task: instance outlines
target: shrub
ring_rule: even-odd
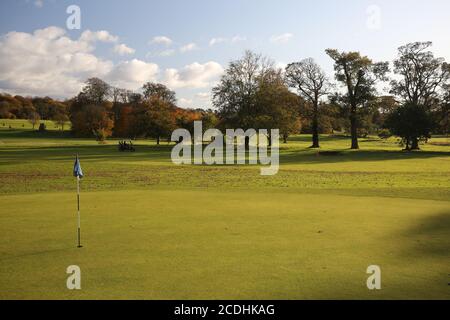
[[[387,129],[381,129],[378,134],[378,136],[382,139],[387,139],[391,137],[392,136],[391,132]]]

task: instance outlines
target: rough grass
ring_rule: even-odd
[[[317,298],[403,298],[407,299],[426,298],[448,299],[448,266],[450,247],[450,149],[446,137],[435,137],[419,152],[402,152],[395,139],[385,141],[375,138],[361,139],[361,151],[349,151],[349,139],[345,137],[323,136],[321,153],[309,149],[310,136],[295,136],[281,150],[281,168],[278,176],[260,177],[259,166],[175,166],[170,161],[171,145],[156,146],[153,141],[138,141],[136,153],[119,153],[114,140],[99,146],[95,141],[71,138],[68,132],[48,132],[44,134],[27,130],[9,130],[0,128],[0,294],[0,298],[47,298],[66,299],[99,298],[196,299],[271,298],[278,299]],[[71,173],[75,153],[79,154],[86,177],[82,182],[82,220],[84,249],[75,248],[75,182]],[[66,266],[78,264],[82,270],[82,291],[72,292],[65,288]],[[366,289],[366,267],[377,263],[382,269],[382,290],[375,292]]]

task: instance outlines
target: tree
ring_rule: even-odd
[[[252,129],[279,129],[286,142],[288,135],[294,132],[299,132],[301,126],[299,118],[299,97],[289,90],[282,75],[282,71],[275,68],[272,61],[260,55],[247,51],[241,59],[231,62],[217,86],[213,88],[213,105],[218,109],[217,114],[220,119],[220,124],[223,129],[231,128]],[[269,144],[273,141],[269,135]],[[247,146],[250,139],[246,139]]]
[[[394,62],[394,72],[400,76],[400,80],[391,80],[391,92],[402,98],[403,102],[410,105],[422,106],[426,108],[430,108],[432,102],[438,97],[438,90],[447,84],[450,79],[450,65],[446,63],[443,58],[435,58],[432,52],[427,49],[432,46],[432,42],[414,42],[403,46],[398,49],[398,57]],[[419,137],[412,137],[411,149],[419,149]]]
[[[135,138],[136,133],[133,127],[134,119],[133,108],[129,105],[121,105],[118,112],[118,116],[114,123],[114,136],[123,138],[127,137],[131,138]]]
[[[310,102],[313,108],[312,117],[312,144],[311,148],[319,148],[319,106],[320,98],[327,93],[327,77],[318,64],[315,63],[313,59],[309,58],[301,61],[302,62],[296,62],[289,64],[286,68],[286,76],[289,86],[296,89],[303,98]]]
[[[405,150],[414,150],[414,139],[427,139],[431,137],[432,120],[426,107],[422,105],[418,105],[411,103],[407,103],[395,109],[386,119],[385,126],[389,129],[391,133],[402,138],[402,140],[405,145]]]
[[[99,105],[106,101],[110,97],[111,93],[111,86],[104,81],[98,78],[89,78],[86,82],[86,84],[83,88],[80,94],[80,98],[90,104],[94,104]]]
[[[442,100],[438,105],[438,110],[436,111],[437,121],[436,121],[440,132],[448,136],[450,129],[450,84],[444,86],[445,93],[444,94]]]
[[[72,127],[73,132],[78,136],[95,136],[97,140],[102,141],[111,135],[114,122],[111,118],[104,105],[86,105],[72,113],[71,117]]]
[[[143,95],[145,99],[158,98],[165,102],[172,104],[176,104],[176,96],[174,91],[172,91],[162,84],[150,82],[147,82],[143,87]]]
[[[28,117],[28,120],[32,125],[34,131],[36,124],[38,124],[41,118],[37,112],[34,111],[30,113]]]
[[[87,80],[81,92],[73,99],[69,102],[70,120],[72,124],[72,130],[76,135],[85,137],[92,136],[96,137],[97,140],[102,141],[112,135],[112,130],[114,123],[112,108],[112,103],[108,99],[110,96],[112,91],[110,85],[98,78],[91,78]]]
[[[135,128],[140,135],[156,138],[157,142],[158,146],[162,137],[168,138],[176,127],[174,109],[172,105],[167,102],[162,100],[158,97],[154,97],[149,101],[141,105],[135,116]]]
[[[294,133],[300,133],[301,125],[301,120],[299,114],[300,97],[290,91],[286,83],[281,70],[273,69],[269,69],[264,75],[259,78],[259,83],[257,92],[255,98],[255,103],[257,107],[257,113],[254,120],[254,129],[279,129],[284,143],[287,143],[288,136]],[[269,135],[269,145],[272,143],[271,138]]]
[[[262,56],[247,50],[242,58],[231,62],[222,77],[218,85],[213,88],[213,105],[217,108],[219,117],[222,119],[223,126],[227,127],[247,129],[255,127],[255,117],[258,112],[258,107],[255,100],[257,91],[260,84],[260,79],[264,78],[268,71],[273,68],[273,62]]]
[[[67,114],[63,113],[57,113],[53,118],[54,123],[59,126],[60,126],[62,131],[64,131],[64,127],[66,123],[70,120]]]
[[[346,87],[347,93],[342,98],[343,103],[349,106],[349,111],[351,138],[351,149],[359,149],[358,138],[358,110],[366,107],[368,102],[375,98],[376,89],[375,84],[380,80],[385,81],[387,72],[389,71],[388,62],[383,62],[375,63],[366,56],[361,56],[360,52],[340,52],[334,49],[327,49],[326,52],[333,60],[336,80],[341,83]]]

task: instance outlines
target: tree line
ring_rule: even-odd
[[[311,58],[288,64],[285,69],[277,68],[272,60],[261,55],[248,51],[239,59],[230,62],[219,82],[212,90],[212,104],[215,110],[185,109],[177,107],[176,93],[162,84],[148,82],[137,92],[114,87],[98,78],[88,79],[82,90],[76,97],[62,102],[47,98],[26,98],[18,96],[0,95],[0,118],[26,118],[31,122],[41,119],[63,122],[70,119],[74,135],[86,137],[93,136],[101,141],[111,136],[126,138],[156,138],[158,145],[161,140],[168,139],[175,128],[183,128],[193,131],[193,121],[202,120],[204,130],[214,127],[220,129],[279,129],[284,143],[291,134],[308,133],[312,135],[311,148],[320,148],[320,134],[346,133],[351,136],[351,149],[359,149],[358,138],[372,134],[376,134],[383,138],[399,136],[406,150],[419,150],[419,142],[426,140],[433,134],[448,134],[450,123],[450,65],[442,58],[436,58],[430,50],[432,42],[416,42],[399,47],[397,58],[392,62],[376,62],[358,52],[342,52],[335,49],[327,49],[326,53],[334,63],[334,81],[328,77],[321,67]],[[381,86],[386,94],[379,94]]]

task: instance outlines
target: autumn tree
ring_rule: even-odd
[[[349,112],[351,139],[351,149],[359,149],[358,138],[358,117],[360,110],[366,108],[369,101],[373,100],[376,95],[376,90],[375,86],[378,81],[383,81],[387,80],[386,75],[389,70],[388,62],[383,62],[375,63],[366,56],[361,56],[360,52],[340,52],[334,49],[327,49],[326,52],[334,62],[335,77],[337,81],[344,85],[346,92],[341,98],[343,103],[349,107]]]
[[[91,78],[86,81],[86,85],[78,95],[70,102],[70,120],[72,124],[72,131],[78,136],[94,136],[97,140],[102,141],[112,135],[112,130],[114,125],[112,108],[112,104],[109,100],[111,87],[107,83],[100,79],[96,78]]]
[[[113,121],[110,116],[110,115],[102,105],[85,105],[79,110],[73,114],[71,119],[72,125],[72,129],[77,136],[87,137],[90,136],[94,136],[97,140],[102,141],[112,135]]]
[[[309,58],[301,61],[289,64],[286,68],[286,78],[289,86],[296,89],[300,96],[309,102],[312,106],[312,144],[311,148],[319,148],[319,108],[320,98],[328,93],[328,84],[326,75],[319,65],[315,63],[313,59]]]
[[[136,132],[140,135],[146,137],[151,137],[156,139],[158,145],[160,144],[161,138],[169,138],[173,130],[176,130],[176,124],[174,110],[173,106],[160,98],[154,97],[142,104],[135,113],[134,124]]]
[[[114,136],[124,138],[128,137],[129,138],[135,138],[137,133],[133,126],[134,120],[134,108],[130,105],[125,104],[120,106],[118,117],[115,121],[114,126]]]

